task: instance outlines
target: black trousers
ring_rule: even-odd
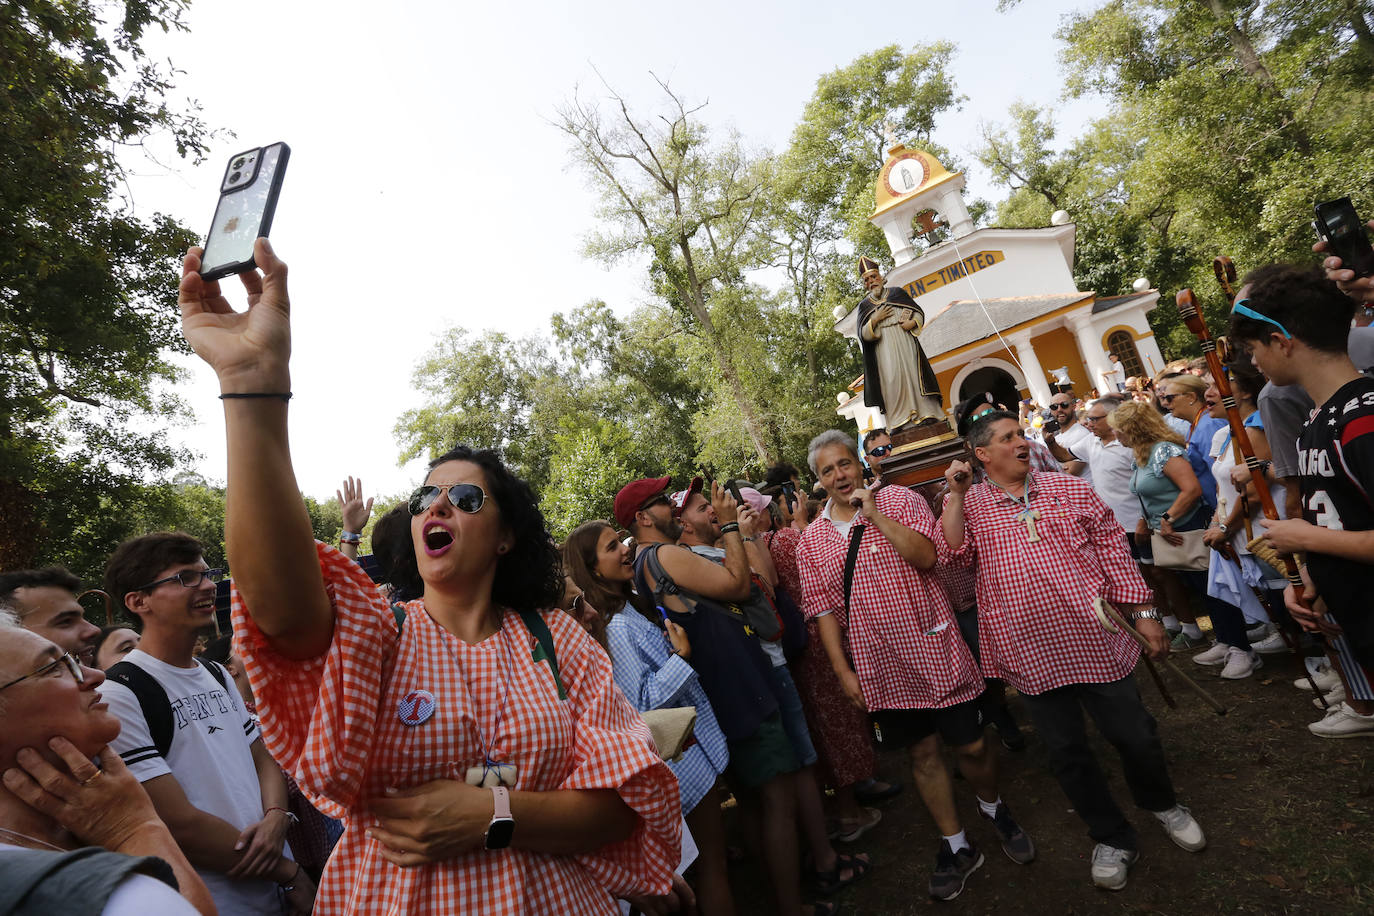
[[[1052,771],[1096,842],[1130,850],[1138,849],[1138,835],[1111,795],[1104,774],[1088,743],[1083,711],[1091,717],[1101,735],[1115,747],[1120,755],[1123,774],[1137,806],[1152,812],[1166,811],[1177,803],[1157,728],[1156,721],[1144,707],[1133,675],[1113,682],[1073,684],[1034,695],[1022,694],[1040,736],[1047,744]]]

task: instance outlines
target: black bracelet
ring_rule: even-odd
[[[258,399],[269,398],[280,399],[284,401],[289,401],[294,395],[290,392],[237,392],[235,393],[222,393],[218,398],[223,399]]]
[[[721,535],[735,532],[739,532],[740,528],[738,522],[731,521],[721,526]]]

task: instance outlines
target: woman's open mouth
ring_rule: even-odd
[[[431,522],[426,524],[422,536],[425,551],[428,556],[435,557],[442,555],[453,545],[454,538],[451,532],[438,522]]]

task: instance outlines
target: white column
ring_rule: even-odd
[[[960,180],[956,185],[948,186],[940,198],[938,206],[938,212],[948,223],[952,234],[956,239],[967,235],[974,231],[975,227],[961,193],[964,181]]]
[[[1046,374],[1031,344],[1031,336],[1028,331],[1006,336],[1016,349],[1018,360],[1026,377],[1027,386],[1030,391],[1032,400],[1042,408],[1048,405],[1051,393]]]
[[[901,219],[889,218],[882,223],[883,230],[893,256],[895,265],[899,266],[910,261],[915,258],[915,251],[911,243],[911,229],[909,223],[904,223]]]
[[[1066,319],[1066,323],[1074,333],[1082,359],[1087,369],[1091,387],[1096,387],[1102,392],[1115,391],[1114,386],[1107,386],[1104,375],[1111,370],[1099,338],[1086,316],[1073,316]],[[1079,397],[1087,397],[1089,392],[1079,392]]]

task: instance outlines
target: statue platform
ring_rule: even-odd
[[[946,421],[913,428],[901,429],[891,435],[893,450],[881,461],[884,482],[914,487],[941,479],[951,463],[956,460],[966,460],[970,450],[965,441],[952,430]]]

